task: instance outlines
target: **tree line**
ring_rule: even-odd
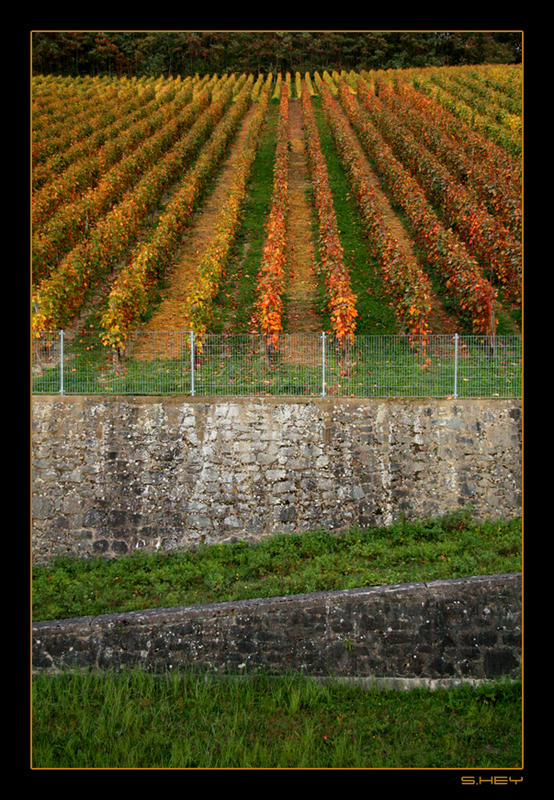
[[[520,63],[522,55],[522,32],[409,32],[213,31],[169,31],[161,32],[121,31],[33,31],[30,36],[33,73],[77,76],[85,74],[142,75],[208,74],[230,72],[258,73],[296,71],[349,70],[398,68],[487,63]]]

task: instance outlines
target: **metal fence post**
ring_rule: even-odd
[[[325,395],[325,331],[322,332],[322,397],[326,396]]]
[[[64,393],[64,375],[63,371],[64,353],[64,331],[60,329],[60,390],[60,394],[63,395]]]
[[[459,337],[457,332],[454,336],[455,347],[454,350],[454,384],[453,395],[454,399],[457,399],[457,390],[458,368],[458,347]]]
[[[191,362],[190,360],[191,378],[191,395],[194,396],[195,392],[194,377],[194,332],[192,329],[190,332],[190,350],[191,354],[190,356]]]

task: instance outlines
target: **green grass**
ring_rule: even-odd
[[[439,518],[412,522],[404,521],[381,528],[353,529],[342,534],[319,530],[298,534],[285,534],[268,537],[254,546],[242,542],[205,546],[195,552],[139,553],[113,560],[57,558],[47,566],[34,566],[32,587],[33,615],[34,620],[75,617],[158,607],[163,607],[389,584],[521,571],[521,520],[476,522],[471,519],[471,509],[462,510]]]
[[[120,674],[72,673],[36,676],[33,680],[33,715],[32,766],[36,768],[465,768],[521,768],[521,683],[505,681],[474,688],[463,686],[452,689],[399,691],[320,683],[295,674],[271,679],[263,674],[240,679],[222,678],[209,682],[186,672],[155,676],[136,669]]]
[[[33,676],[32,767],[41,768],[521,768],[522,702],[519,680],[435,690],[419,688],[402,691],[316,681],[300,674],[203,677],[185,671],[155,675],[136,668],[122,673],[68,672]],[[516,571],[521,570],[521,520],[473,522],[469,508],[438,518],[412,522],[404,521],[382,528],[354,529],[341,535],[324,531],[272,536],[251,547],[244,542],[204,547],[193,553],[139,554],[110,561],[61,559],[33,570],[33,612],[34,620],[292,593]]]

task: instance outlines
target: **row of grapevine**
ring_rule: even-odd
[[[483,93],[498,97],[498,101],[501,105],[512,113],[521,115],[523,107],[522,94],[522,70],[521,65],[508,69],[501,65],[489,65],[485,66],[474,66],[469,72],[470,77],[474,80],[474,85],[482,87]]]
[[[381,86],[379,98],[360,79],[359,84],[359,96],[372,121],[392,150],[422,187],[431,203],[440,211],[441,216],[458,234],[468,249],[479,262],[485,275],[497,283],[514,302],[520,302],[521,264],[522,259],[521,244],[486,208],[470,190],[457,181],[440,160],[433,155],[402,123],[400,118],[388,110],[381,101],[381,94],[387,96],[388,88]]]
[[[88,287],[104,275],[126,252],[139,232],[147,214],[156,206],[163,192],[197,153],[231,102],[232,83],[227,82],[223,89],[204,110],[185,136],[177,137],[173,147],[164,154],[163,147],[150,154],[157,159],[143,175],[133,190],[128,191],[117,205],[101,218],[85,242],[74,247],[48,279],[40,283],[34,300],[37,310],[33,322],[35,328],[47,330],[65,325],[80,310]]]
[[[341,97],[345,109],[382,183],[393,200],[403,211],[415,240],[446,287],[455,297],[463,316],[468,316],[474,332],[491,334],[495,328],[494,304],[497,294],[491,283],[482,275],[479,265],[467,252],[463,244],[450,228],[445,228],[430,205],[422,189],[410,173],[394,155],[390,147],[381,137],[369,120],[367,115],[351,93],[343,90]]]
[[[202,111],[208,114],[210,95],[206,92],[198,97],[178,114],[163,125],[161,129],[149,136],[145,129],[146,139],[105,173],[100,180],[75,202],[61,205],[48,221],[44,228],[34,235],[32,243],[33,271],[36,277],[47,276],[68,252],[89,234],[90,228],[118,203],[164,153],[178,142],[183,133],[193,125]]]
[[[406,81],[397,81],[394,91],[383,91],[379,82],[379,97],[385,105],[395,112],[406,126],[437,156],[461,183],[466,183],[487,207],[489,211],[497,216],[513,235],[521,236],[522,205],[521,200],[521,175],[515,163],[504,155],[501,162],[497,149],[454,118],[445,110],[417,91]]]
[[[485,125],[499,128],[501,132],[510,141],[510,149],[519,153],[521,146],[522,122],[521,111],[514,113],[505,108],[503,98],[489,91],[483,91],[482,87],[465,79],[463,74],[448,75],[444,86],[449,94],[465,103],[482,117]]]
[[[68,165],[58,176],[57,171],[47,164],[49,178],[33,193],[32,206],[32,224],[36,236],[43,228],[58,206],[76,201],[86,189],[91,189],[108,170],[163,126],[168,124],[192,99],[192,88],[185,87],[177,95],[167,96],[141,104],[134,101],[131,106],[124,106],[119,109],[120,116],[111,126],[101,129],[96,136],[92,134],[84,141],[80,140],[64,153],[64,160]]]
[[[274,348],[278,347],[279,334],[282,329],[283,303],[283,294],[286,284],[287,217],[288,205],[289,135],[289,92],[286,84],[281,88],[276,151],[273,178],[273,188],[272,205],[266,224],[266,237],[262,253],[262,261],[257,280],[257,304],[254,318],[267,339],[268,346]]]
[[[149,120],[149,116],[165,107],[169,117],[173,112],[172,101],[179,101],[177,108],[198,95],[202,89],[214,88],[218,80],[217,76],[206,76],[201,79],[186,77],[158,87],[154,85],[116,91],[110,99],[98,93],[89,102],[80,125],[64,108],[64,122],[59,124],[65,144],[51,140],[56,126],[47,125],[46,130],[38,138],[37,145],[45,147],[45,138],[53,152],[39,163],[33,165],[32,183],[34,193],[78,160],[90,155],[99,155],[95,152],[139,120]],[[33,128],[40,123],[33,118]]]
[[[501,122],[489,113],[488,105],[484,104],[473,94],[464,93],[460,86],[448,78],[443,71],[434,70],[430,74],[425,74],[418,78],[418,87],[433,100],[446,108],[459,118],[481,133],[485,135],[510,152],[513,156],[520,156],[522,151],[522,120],[520,115],[512,115],[503,118]]]
[[[201,88],[208,88],[217,78],[206,77],[200,81],[189,77],[157,85],[152,83],[128,88],[104,87],[103,91],[98,90],[92,96],[78,101],[78,113],[73,114],[70,107],[65,102],[65,93],[60,86],[56,95],[57,101],[60,105],[59,120],[43,113],[37,117],[33,111],[33,172],[32,176],[33,190],[39,189],[56,175],[63,171],[76,160],[100,147],[132,121],[130,115],[137,119],[145,118],[154,110],[173,101],[176,97],[192,93],[196,96]]]
[[[51,158],[93,133],[102,117],[106,121],[110,120],[111,107],[119,102],[123,104],[137,99],[144,102],[155,98],[156,94],[154,87],[139,93],[131,87],[122,89],[114,85],[109,85],[98,86],[87,95],[78,92],[73,98],[68,97],[67,90],[58,94],[52,107],[42,113],[33,112],[33,146],[32,151],[33,167],[39,166]],[[71,126],[66,124],[71,119]]]
[[[190,221],[199,194],[213,174],[250,102],[251,79],[249,79],[202,149],[195,164],[184,174],[170,201],[160,217],[151,237],[140,244],[127,265],[122,268],[111,289],[106,309],[102,317],[103,341],[115,348],[124,348],[128,331],[134,327],[146,309],[151,285],[162,273],[179,246],[183,233]],[[224,94],[220,99],[222,107],[227,98]]]
[[[68,76],[35,74],[32,78],[32,89],[33,133],[37,135],[66,118],[68,113],[72,116],[85,111],[87,104],[97,104],[103,98],[128,97],[130,92],[145,99],[164,91],[171,86],[177,87],[182,80],[181,76],[170,78],[146,76],[138,77],[86,76],[72,77]],[[192,80],[196,81],[200,79],[196,75]]]
[[[211,316],[213,300],[219,288],[221,276],[225,268],[231,246],[235,239],[240,219],[240,214],[246,194],[247,184],[255,158],[260,135],[264,121],[269,100],[270,83],[267,83],[258,96],[258,105],[250,121],[246,141],[235,166],[231,185],[228,196],[217,217],[212,238],[199,260],[198,275],[187,298],[185,313],[190,320],[192,329],[199,335],[196,340],[198,347],[202,347],[202,336],[207,330]]]
[[[357,147],[357,141],[337,101],[326,84],[320,81],[318,85],[327,121],[333,134],[339,155],[349,178],[356,197],[372,255],[379,263],[387,290],[394,302],[397,315],[407,331],[414,335],[423,335],[429,332],[429,323],[431,287],[429,280],[414,257],[405,253],[387,224],[377,196],[371,187],[367,162]]]
[[[172,93],[170,89],[158,99],[153,89],[148,97],[142,96],[135,91],[128,90],[122,98],[117,94],[112,97],[99,95],[87,103],[86,110],[82,112],[81,122],[75,117],[66,117],[61,128],[61,136],[70,141],[63,147],[56,146],[57,142],[53,141],[53,136],[56,126],[48,123],[42,135],[35,139],[36,145],[44,151],[47,147],[55,150],[49,155],[44,154],[39,163],[34,164],[32,179],[34,191],[41,188],[57,174],[63,171],[75,161],[85,155],[93,152],[119,131],[130,115],[138,112],[147,115],[149,104],[172,99]],[[38,123],[34,119],[33,126]],[[69,109],[64,110],[68,115]],[[71,124],[67,125],[70,118]]]
[[[461,119],[452,108],[447,107],[438,102],[425,92],[424,87],[416,76],[409,81],[420,99],[428,101],[424,106],[434,110],[434,114],[439,116],[449,135],[464,148],[468,156],[479,162],[488,162],[504,180],[516,188],[517,192],[521,193],[522,167],[522,162],[519,157],[515,157],[506,149],[477,129],[471,123],[471,119],[467,120]],[[407,80],[396,84],[400,86]]]
[[[492,78],[481,76],[474,69],[466,72],[460,71],[452,75],[454,82],[467,89],[470,94],[486,104],[485,108],[490,110],[499,122],[508,115],[518,118],[517,126],[521,125],[522,106],[521,97],[516,97],[511,94],[509,85],[495,82]],[[512,123],[508,121],[508,126],[511,127]]]
[[[321,148],[310,92],[306,89],[302,94],[302,107],[309,166],[319,229],[319,250],[328,298],[328,302],[333,330],[339,343],[353,343],[356,317],[358,313],[356,309],[356,297],[351,287],[349,273],[344,261],[344,256],[331,194],[325,160]]]

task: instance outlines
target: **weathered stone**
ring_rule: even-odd
[[[296,507],[292,506],[286,506],[281,509],[279,516],[279,520],[282,522],[290,522],[296,519],[297,515]]]
[[[411,518],[439,515],[471,502],[476,518],[509,518],[521,515],[521,403],[502,399],[438,400],[319,398],[238,398],[206,401],[185,397],[36,397],[33,401],[33,559],[40,564],[59,551],[88,556],[101,550],[111,557],[123,545],[112,546],[115,541],[147,550],[194,546],[208,534],[218,541],[231,530],[238,539],[257,538],[281,531],[304,531],[322,524],[341,531],[356,522],[364,526],[390,524],[402,515]],[[83,539],[82,530],[90,531],[91,539]]]
[[[195,668],[224,673],[245,669],[251,673],[259,668],[274,673],[295,669],[314,676],[349,676],[415,680],[481,680],[521,676],[521,574],[508,574],[327,592],[142,611],[33,623],[33,666],[35,670],[91,666],[115,670],[138,664],[153,672],[174,668]],[[503,630],[506,641],[499,641],[496,631]],[[478,627],[475,620],[486,620],[486,628]]]

